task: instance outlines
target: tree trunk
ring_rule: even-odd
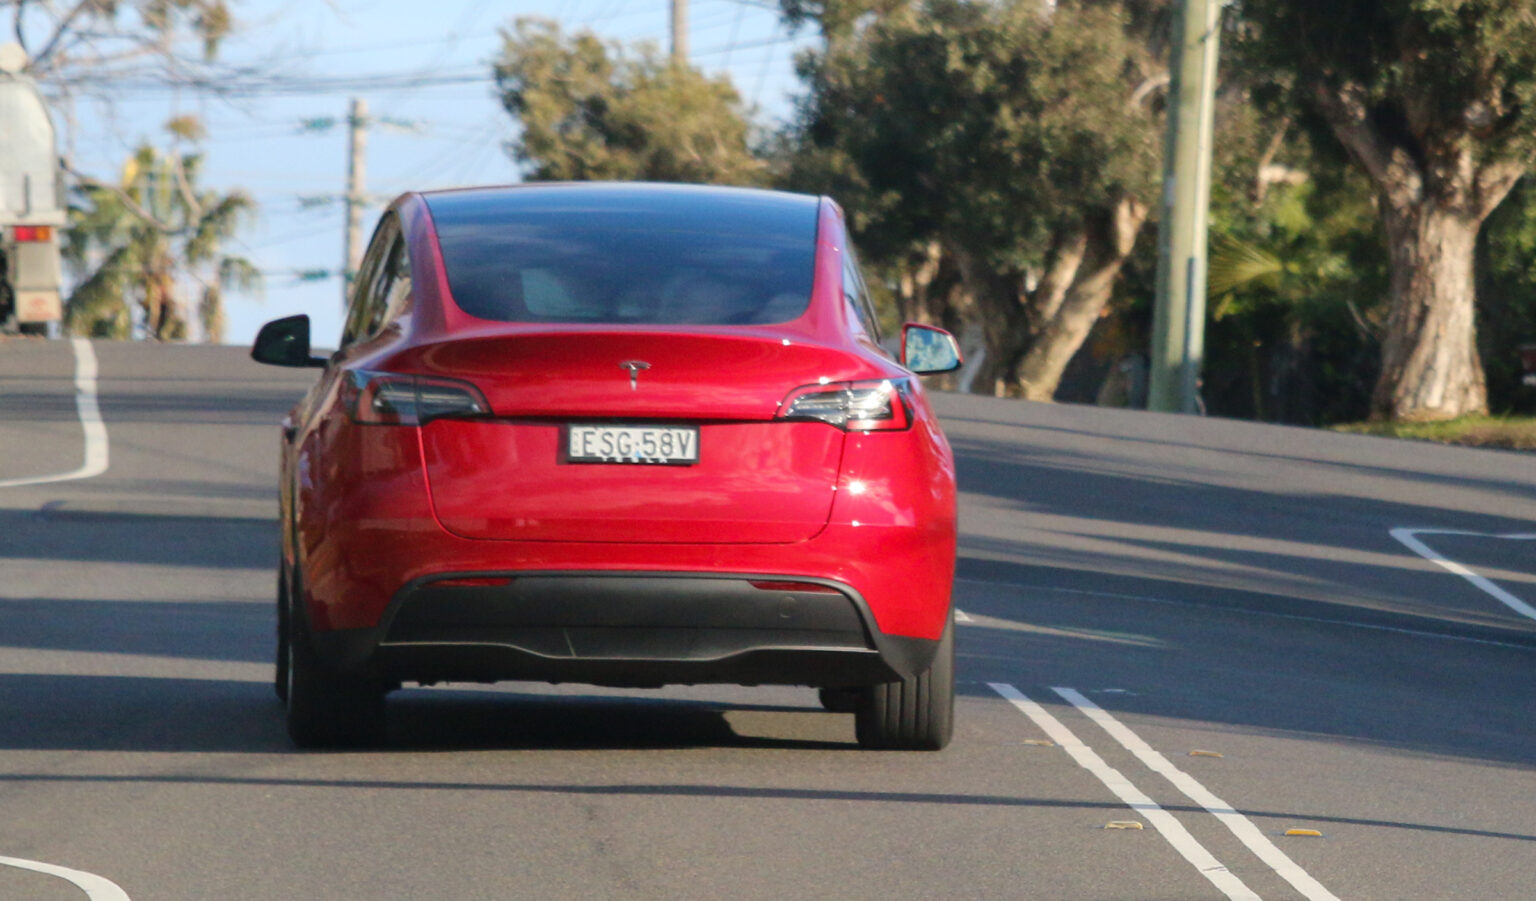
[[[1021,295],[1023,279],[1015,273],[999,272],[962,248],[952,248],[951,253],[957,264],[962,279],[975,302],[985,348],[984,358],[970,384],[974,393],[1004,396],[1013,373],[1028,341],[1029,331]]]
[[[1109,301],[1118,275],[1133,246],[1148,210],[1138,202],[1125,197],[1107,214],[1094,216],[1085,231],[1087,238],[1082,259],[1063,298],[1048,318],[1039,323],[1019,363],[1016,378],[1024,398],[1049,402],[1053,398],[1066,367],[1081,348]]]
[[[1479,228],[1533,162],[1529,153],[1502,151],[1480,143],[1471,127],[1475,105],[1451,121],[1437,122],[1419,97],[1410,97],[1403,122],[1384,128],[1376,103],[1364,85],[1347,82],[1338,86],[1319,81],[1312,84],[1312,96],[1337,137],[1374,184],[1392,262],[1387,329],[1382,348],[1382,368],[1372,396],[1372,417],[1399,420],[1443,420],[1487,411],[1486,381],[1476,347],[1475,322],[1474,249]]]
[[[1486,382],[1476,345],[1475,319],[1474,250],[1480,222],[1468,216],[1444,210],[1428,199],[1406,209],[1383,208],[1383,217],[1391,249],[1390,310],[1382,348],[1383,366],[1372,397],[1372,417],[1406,421],[1440,420],[1487,412]]]
[[[1006,293],[990,292],[984,295],[978,294],[978,299],[988,298],[978,304],[984,311],[981,321],[985,352],[983,361],[972,381],[972,390],[976,393],[989,394],[999,397],[1008,396],[1014,373],[1028,343],[1028,332],[1024,325],[1022,315],[1005,315],[1000,308],[1008,301]],[[1017,292],[1014,292],[1013,307],[1018,310]]]
[[[964,282],[977,303],[986,346],[985,358],[972,383],[973,392],[1051,401],[1066,367],[1083,344],[1111,296],[1114,284],[1147,214],[1147,207],[1132,198],[1123,198],[1111,209],[1086,213],[1080,223],[1057,234],[1035,289],[1026,291],[1021,273],[997,271],[961,248],[953,252]]]

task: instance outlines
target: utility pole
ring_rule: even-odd
[[[350,105],[349,118],[349,152],[347,188],[345,198],[346,216],[343,269],[343,312],[347,308],[350,292],[362,256],[362,218],[365,202],[365,177],[368,104],[363,98],[353,98]]]
[[[1156,411],[1194,413],[1199,409],[1198,395],[1204,343],[1207,235],[1215,85],[1221,0],[1180,0],[1175,17],[1161,215],[1148,408]]]
[[[670,0],[671,20],[670,32],[671,38],[671,60],[678,65],[687,65],[689,56],[688,35],[688,0]]]

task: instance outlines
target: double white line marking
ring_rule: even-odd
[[[1145,816],[1172,846],[1208,880],[1233,901],[1260,901],[1260,897],[1217,860],[1180,822],[1106,762],[1048,711],[1007,683],[988,683],[991,688],[1031,719],[1056,743],[1130,808]],[[1057,687],[1051,690],[1088,717],[1150,769],[1167,779],[1180,791],[1223,823],[1244,845],[1310,901],[1336,901],[1340,900],[1290,859],[1249,820],[1181,770],[1107,712],[1073,689]]]

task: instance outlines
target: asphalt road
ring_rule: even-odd
[[[87,459],[70,342],[0,343],[0,899],[479,899],[542,898],[1523,899],[1536,894],[1536,622],[1517,608],[1536,605],[1536,458],[1205,419],[945,396],[937,399],[959,459],[962,494],[960,705],[954,745],[940,754],[869,753],[854,747],[851,717],[821,712],[810,690],[709,688],[640,692],[524,685],[403,691],[392,697],[390,746],[363,753],[291,751],[271,689],[277,421],[314,373],[255,367],[238,349],[95,344],[109,467],[91,478],[17,484],[77,471]]]

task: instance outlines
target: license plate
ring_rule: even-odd
[[[698,462],[699,435],[697,426],[649,426],[573,425],[567,429],[566,459],[574,463],[623,463],[677,465],[691,465]]]

